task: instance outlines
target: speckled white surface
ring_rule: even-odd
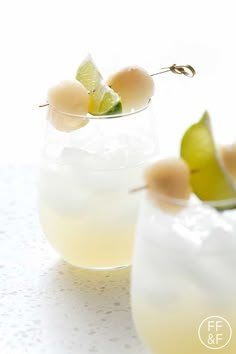
[[[93,353],[100,354],[143,354],[147,353],[138,339],[132,322],[129,299],[129,281],[130,273],[129,268],[117,271],[101,272],[86,271],[74,268],[68,265],[57,256],[45,240],[40,228],[37,215],[37,194],[36,171],[28,167],[0,167],[0,354],[89,354]]]

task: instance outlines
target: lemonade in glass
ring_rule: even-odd
[[[178,215],[171,215],[153,206],[148,199],[143,201],[138,224],[133,264],[132,291],[131,289],[133,314],[137,329],[141,337],[152,353],[173,354],[206,354],[221,347],[218,352],[224,354],[231,354],[235,352],[236,342],[235,335],[230,335],[236,331],[236,285],[235,281],[236,261],[236,211],[227,211],[220,215],[213,207],[194,200]],[[174,206],[179,205],[177,200],[168,200]]]
[[[137,225],[133,264],[131,293],[133,317],[140,337],[153,354],[207,354],[215,350],[222,354],[234,354],[236,346],[236,284],[235,280],[236,264],[236,186],[231,174],[226,171],[225,158],[221,159],[213,142],[206,112],[204,118],[188,130],[184,136],[181,147],[181,159],[165,160],[157,162],[146,174],[147,191],[143,198]],[[235,166],[236,147],[232,156]],[[213,200],[202,200],[209,197]]]
[[[122,267],[130,265],[133,250],[134,232],[139,196],[135,195],[130,196],[129,191],[134,183],[140,184],[142,180],[142,172],[144,167],[157,152],[156,118],[150,98],[153,93],[153,79],[143,70],[135,68],[128,69],[110,78],[109,86],[103,80],[100,73],[89,56],[80,66],[76,75],[76,80],[65,81],[50,89],[48,99],[47,115],[49,120],[42,157],[39,188],[39,214],[42,227],[47,238],[53,247],[66,261],[75,266],[94,269],[105,269]],[[125,85],[121,84],[123,75],[127,78]],[[114,86],[118,89],[119,95],[110,87]],[[128,81],[130,85],[130,94],[127,90]],[[144,84],[139,88],[139,79]]]
[[[47,133],[41,167],[39,191],[39,211],[42,227],[47,238],[52,245],[62,256],[68,262],[76,266],[90,268],[114,268],[129,265],[131,261],[134,236],[134,229],[139,197],[138,195],[128,195],[133,183],[141,184],[143,168],[156,152],[157,146],[157,138],[155,132],[155,116],[150,103],[144,110],[131,114],[96,118],[90,117],[87,125],[81,129],[69,133],[59,132],[49,125]]]

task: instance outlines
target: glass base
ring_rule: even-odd
[[[131,264],[128,264],[113,266],[98,267],[94,266],[85,266],[77,265],[70,263],[64,259],[64,261],[74,267],[81,269],[95,271],[109,271],[122,269],[126,268],[131,267]]]

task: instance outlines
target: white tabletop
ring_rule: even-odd
[[[0,320],[0,353],[9,354],[89,354],[93,353],[100,354],[146,354],[145,350],[138,339],[132,322],[129,298],[129,288],[130,270],[91,272],[78,269],[68,265],[59,258],[47,243],[40,229],[37,214],[37,192],[36,173],[29,167],[0,167],[0,174]]]

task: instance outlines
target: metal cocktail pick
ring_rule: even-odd
[[[182,74],[186,76],[191,78],[196,74],[195,70],[192,66],[188,65],[178,65],[174,64],[169,67],[162,68],[156,73],[151,74],[150,76],[153,76],[161,74],[168,72],[171,72],[177,74]],[[48,103],[38,106],[41,108],[41,107],[45,107],[49,105]]]
[[[188,77],[192,78],[196,73],[195,69],[192,66],[188,65],[179,65],[173,64],[172,66],[163,68],[159,70],[161,71],[158,72],[150,75],[153,76],[158,75],[163,73],[170,72],[177,74],[182,74]]]

